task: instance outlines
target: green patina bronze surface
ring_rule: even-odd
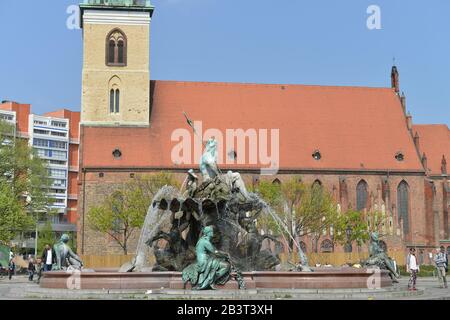
[[[54,246],[54,251],[55,249],[57,263],[53,266],[52,270],[66,270],[70,268],[74,269],[81,270],[83,266],[83,264],[79,256],[75,254],[67,244],[69,240],[69,236],[67,234],[63,234],[58,242]]]
[[[379,244],[379,237],[377,232],[371,233],[371,238],[369,248],[369,258],[362,264],[367,267],[374,266],[381,268],[379,269],[384,269],[389,271],[389,275],[394,282],[398,282],[397,277],[398,279],[399,275],[394,265],[393,261]]]
[[[215,289],[214,285],[223,285],[230,280],[232,267],[227,254],[217,250],[211,242],[211,241],[214,234],[212,226],[206,226],[202,232],[202,236],[197,243],[196,248],[196,263],[190,265],[183,270],[183,274],[182,276],[184,284],[190,281],[194,290],[202,290]]]

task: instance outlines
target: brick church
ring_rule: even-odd
[[[422,262],[428,263],[428,252],[440,245],[450,248],[448,214],[450,203],[450,190],[445,159],[450,159],[450,132],[447,125],[413,125],[412,117],[407,111],[406,97],[400,90],[399,72],[394,65],[391,74],[391,86],[387,88],[194,82],[184,81],[160,81],[151,79],[149,66],[150,24],[154,8],[149,1],[112,1],[86,0],[80,7],[84,46],[80,135],[78,250],[81,254],[121,254],[120,248],[107,236],[92,231],[86,221],[86,213],[116,187],[138,176],[163,170],[172,172],[183,182],[188,169],[198,168],[198,156],[192,140],[192,150],[184,154],[183,161],[174,161],[173,152],[178,143],[174,137],[175,133],[187,128],[184,111],[198,124],[205,141],[209,136],[225,135],[226,129],[240,129],[247,134],[245,142],[255,138],[254,131],[278,129],[279,143],[276,176],[261,175],[261,169],[268,165],[260,158],[253,159],[247,145],[243,152],[236,153],[236,149],[219,141],[219,153],[228,159],[221,167],[224,172],[229,169],[239,171],[250,186],[265,178],[282,183],[294,175],[309,183],[317,182],[330,191],[344,213],[349,207],[368,215],[372,212],[382,212],[387,222],[383,227],[384,241],[388,249],[404,250],[409,247],[416,247]],[[300,239],[305,252],[343,252],[343,248],[333,246],[331,229],[316,242]],[[134,251],[136,238],[129,251]],[[228,160],[231,151],[234,161]],[[276,146],[271,142],[272,153]]]

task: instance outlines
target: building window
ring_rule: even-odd
[[[66,128],[66,125],[68,125],[64,122],[56,121],[52,121],[51,124],[52,126],[57,127]]]
[[[120,109],[120,90],[118,89],[111,89],[110,92],[110,112],[113,113],[119,113]]]
[[[32,131],[36,134],[47,135],[49,134],[49,131],[37,129],[35,129]]]
[[[122,154],[122,153],[119,149],[115,149],[112,153],[114,158],[118,159],[121,158]]]
[[[0,114],[0,119],[2,119],[8,121],[13,121],[14,119],[15,118],[11,115]]]
[[[67,136],[67,133],[66,132],[62,132],[52,131],[51,134],[52,136],[65,137]]]
[[[405,157],[403,153],[399,152],[395,155],[395,159],[400,162],[401,162],[402,160],[403,162]]]
[[[312,155],[313,158],[318,161],[319,160],[321,160],[322,156],[319,150],[315,150]]]
[[[119,29],[113,29],[108,35],[106,41],[106,65],[111,66],[126,66],[127,62],[127,40],[125,34]]]
[[[110,40],[109,42],[108,55],[108,64],[114,64],[115,60],[115,42],[114,40]]]
[[[48,140],[38,139],[33,139],[33,145],[39,147],[47,147],[49,146],[49,142]]]
[[[322,241],[321,246],[321,252],[326,253],[332,253],[334,251],[334,247],[332,241],[328,239]]]
[[[357,195],[356,200],[357,205],[356,206],[356,210],[359,211],[363,210],[363,209],[367,208],[368,190],[368,186],[366,181],[362,180],[358,183],[356,190]]]
[[[316,179],[312,185],[312,189],[315,190],[320,190],[322,187],[322,183],[321,181],[317,179],[317,181]]]
[[[397,198],[398,216],[399,222],[402,221],[403,223],[403,231],[404,235],[408,234],[409,230],[409,187],[405,180],[403,181],[398,185],[397,190]]]
[[[53,148],[63,149],[67,149],[67,144],[66,142],[58,141],[50,141],[50,147]]]
[[[120,91],[121,90],[117,89],[115,91],[115,113],[119,113],[120,109]]]

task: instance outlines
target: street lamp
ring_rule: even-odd
[[[350,239],[351,239],[352,230],[350,226],[347,226],[346,231],[347,242],[345,246],[345,252],[349,253],[352,252],[352,244]]]

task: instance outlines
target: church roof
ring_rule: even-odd
[[[407,128],[406,119],[399,99],[392,88],[342,87],[298,85],[186,82],[177,81],[151,81],[152,105],[150,128],[98,127],[86,127],[83,159],[85,167],[122,167],[189,168],[198,166],[173,163],[171,156],[172,149],[177,143],[170,140],[175,129],[189,129],[183,111],[194,121],[202,121],[203,130],[217,128],[225,135],[225,129],[265,129],[279,129],[279,168],[286,170],[327,170],[424,172],[411,136]],[[222,168],[258,169],[267,165],[249,163],[247,155],[245,164],[221,165]],[[113,159],[112,151],[117,148],[122,151],[121,159]],[[320,160],[314,159],[313,154],[320,151]],[[233,148],[226,146],[223,151],[225,155]],[[403,162],[396,159],[397,154],[403,154]]]
[[[431,175],[441,175],[441,166],[443,155],[445,155],[446,160],[450,165],[450,131],[447,125],[443,124],[432,124],[428,125],[413,125],[413,131],[419,135],[420,150],[426,154],[427,160],[427,166]]]

